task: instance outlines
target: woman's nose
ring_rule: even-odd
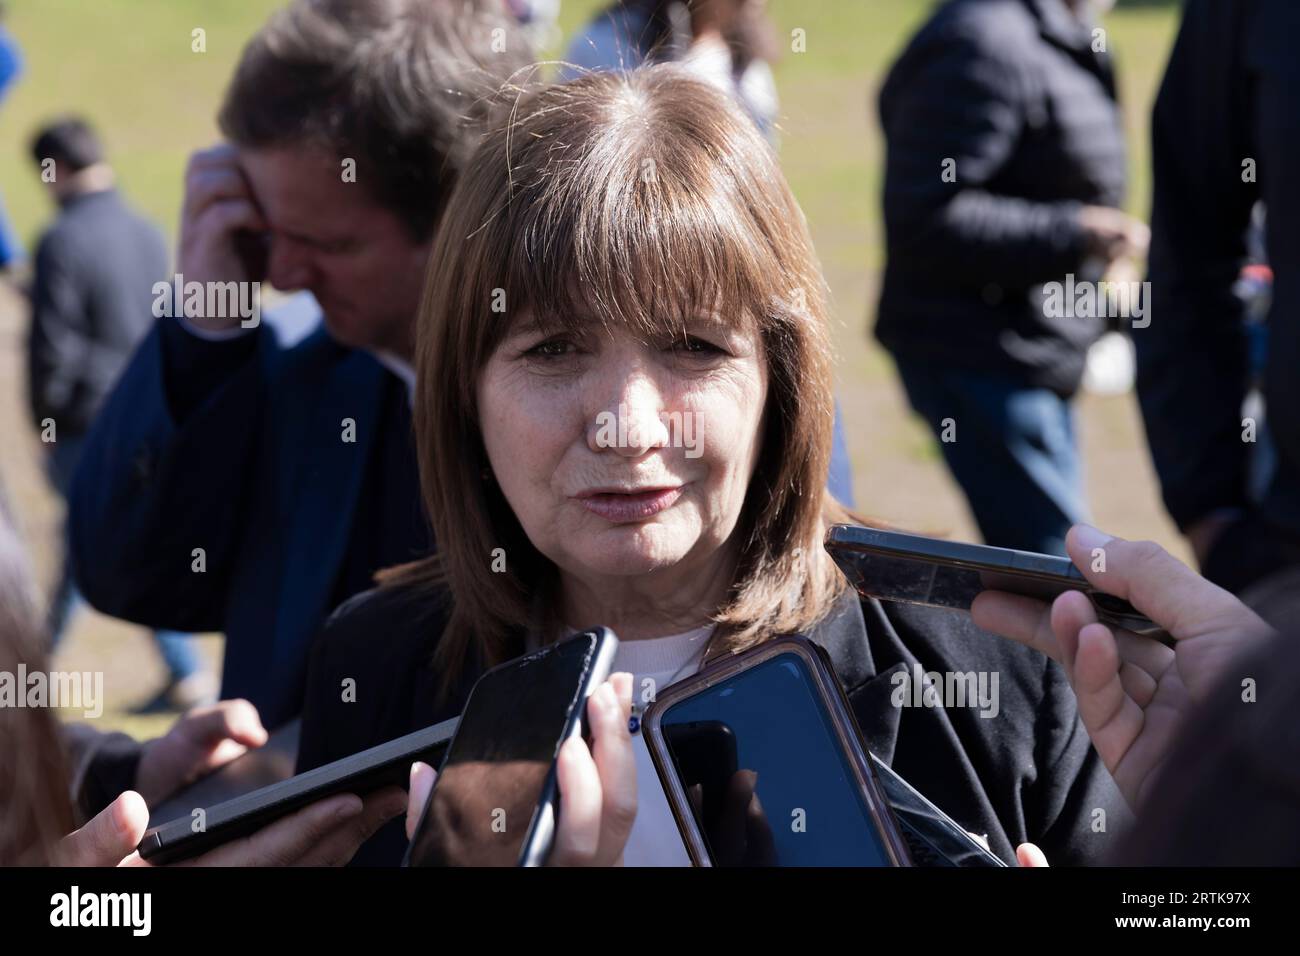
[[[611,449],[626,457],[639,457],[654,448],[666,446],[669,442],[669,433],[662,415],[663,402],[659,387],[649,378],[643,375],[633,375],[627,377],[609,401],[596,414],[588,430],[588,445],[594,451],[600,452]]]

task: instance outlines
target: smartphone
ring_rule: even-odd
[[[293,777],[297,758],[301,723],[299,718],[269,732],[267,741],[260,747],[253,748],[153,807],[150,813],[150,827],[157,827],[176,819],[189,817],[195,807],[212,807]]]
[[[587,733],[586,698],[608,678],[619,641],[608,628],[595,628],[489,670],[475,683],[404,860],[408,866],[540,866],[550,853],[561,811],[554,766],[560,748],[572,736]]]
[[[781,637],[721,661],[665,690],[646,712],[643,730],[648,748],[693,863],[700,866],[911,866],[908,846],[875,773],[848,702],[824,649],[802,637]]]
[[[166,864],[196,856],[231,840],[251,834],[282,817],[326,797],[341,793],[363,795],[389,785],[407,786],[411,763],[418,760],[434,764],[441,759],[456,729],[458,718],[454,718],[249,793],[214,805],[193,807],[179,818],[147,830],[139,846],[140,856],[155,864]]]
[[[872,765],[903,833],[914,865],[920,867],[1007,867],[1005,863],[887,765],[871,754]]]
[[[947,541],[913,534],[849,525],[831,526],[824,545],[859,594],[886,601],[968,610],[976,596],[984,590],[998,590],[1036,598],[1049,603],[1068,590],[1080,591],[1089,597],[1101,622],[1172,645],[1174,640],[1160,627],[1126,601],[1096,589],[1068,558],[989,546]]]

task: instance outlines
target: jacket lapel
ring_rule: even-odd
[[[906,662],[899,662],[881,672],[877,671],[868,636],[868,630],[893,630],[878,603],[872,599],[864,601],[850,588],[840,599],[830,614],[803,636],[823,647],[828,653],[849,699],[870,751],[886,764],[892,764],[902,709],[893,705],[890,698],[895,686],[894,676],[901,671],[906,672]]]

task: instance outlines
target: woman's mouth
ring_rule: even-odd
[[[583,507],[592,513],[614,523],[628,523],[648,519],[672,506],[681,497],[683,486],[624,492],[604,490],[581,493],[575,497]]]

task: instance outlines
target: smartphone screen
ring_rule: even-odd
[[[587,632],[487,672],[474,686],[410,847],[409,862],[412,866],[518,866],[528,838],[554,796],[554,762],[559,748],[583,713],[587,680],[597,652],[598,636]]]
[[[866,801],[804,660],[788,652],[763,661],[665,709],[659,722],[665,743],[715,866],[889,866],[890,858]]]

